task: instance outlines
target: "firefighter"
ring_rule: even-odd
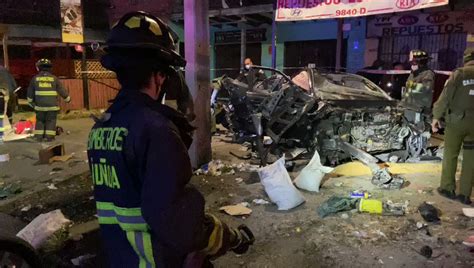
[[[185,66],[186,61],[173,50],[173,39],[168,26],[156,17],[144,12],[132,12],[123,16],[112,29],[107,40],[105,49],[107,53],[101,60],[104,67],[115,72],[122,87],[110,108],[96,121],[89,135],[88,148],[88,156],[94,187],[98,218],[104,247],[107,257],[109,267],[182,267],[188,255],[191,261],[198,256],[213,258],[222,255],[229,250],[240,252],[247,249],[250,241],[241,229],[231,228],[214,216],[205,214],[205,203],[202,194],[189,184],[192,174],[192,170],[187,151],[192,142],[192,128],[182,113],[160,103],[160,91],[172,68]]]
[[[194,103],[189,88],[187,84],[182,70],[176,69],[172,69],[164,83],[162,91],[160,95],[160,99],[165,98],[165,104],[183,113],[190,122],[194,121],[196,116],[194,112]]]
[[[451,199],[455,199],[455,176],[457,168],[458,157],[462,146],[463,152],[462,170],[460,181],[460,194],[456,197],[462,204],[471,204],[470,198],[474,180],[474,106],[474,48],[467,48],[464,54],[464,67],[457,69],[447,81],[439,99],[434,105],[432,127],[433,132],[437,132],[440,127],[440,121],[443,117],[446,123],[445,136],[445,145],[442,169],[441,183],[438,192],[443,196]]]
[[[409,61],[411,65],[411,73],[406,83],[405,91],[402,96],[402,102],[403,102],[419,109],[424,115],[431,115],[431,110],[435,77],[434,73],[428,66],[428,62],[430,58],[426,52],[421,50],[411,50],[409,57]]]
[[[31,80],[27,94],[27,98],[29,103],[34,109],[36,113],[36,124],[34,133],[37,140],[40,141],[44,140],[49,141],[55,140],[56,132],[56,124],[57,114],[60,109],[58,101],[58,95],[64,99],[66,103],[70,103],[71,99],[68,93],[58,78],[51,74],[52,64],[50,60],[46,59],[41,59],[36,63],[36,67],[39,73]]]

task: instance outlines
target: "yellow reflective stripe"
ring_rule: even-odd
[[[29,102],[32,102],[34,100],[30,98],[27,98],[28,103]]]
[[[56,96],[58,95],[57,91],[35,91],[35,95],[40,96]]]
[[[1,127],[0,130],[0,132],[4,132],[5,130],[5,128]]]
[[[48,130],[45,131],[46,135],[52,136],[56,136],[56,131]]]
[[[103,224],[107,225],[114,224],[118,224],[118,220],[114,217],[98,217],[98,220],[99,224]]]
[[[44,134],[45,133],[44,130],[34,130],[33,133],[36,134]]]
[[[59,111],[60,109],[60,107],[58,106],[44,107],[36,106],[33,108],[37,111]]]
[[[151,267],[156,267],[155,260],[154,262],[153,249],[151,240],[151,236],[148,232],[144,232],[143,235],[143,244],[145,256],[146,260],[153,266]]]
[[[141,208],[124,208],[116,206],[112,203],[108,202],[96,202],[96,205],[97,209],[106,210],[113,210],[117,213],[116,214],[124,216],[142,216]]]
[[[3,119],[4,117],[4,115],[0,115],[0,119]]]

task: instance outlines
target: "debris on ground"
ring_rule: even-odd
[[[374,199],[360,199],[358,208],[361,213],[380,214],[384,213],[383,212],[383,205],[382,201]]]
[[[226,206],[220,208],[219,210],[223,211],[229,215],[233,216],[237,216],[250,215],[252,212],[252,210],[248,208],[248,207],[241,203],[241,204]]]
[[[28,205],[22,208],[21,209],[22,212],[27,212],[33,207],[30,205]]]
[[[439,212],[437,208],[432,205],[425,202],[419,206],[418,210],[425,221],[429,222],[438,223],[440,220],[439,216]]]
[[[39,151],[39,164],[50,164],[50,159],[54,157],[55,156],[64,156],[65,154],[65,148],[63,143],[59,144],[53,145]]]
[[[472,218],[474,217],[474,208],[463,208],[462,210],[464,215],[467,217]]]
[[[327,167],[322,165],[318,151],[315,151],[314,155],[306,167],[305,166],[295,180],[296,186],[301,189],[314,192],[319,192],[321,182],[326,173],[331,173],[335,168]]]
[[[363,198],[367,199],[371,197],[370,193],[366,191],[358,190],[356,191],[354,191],[350,193],[350,197],[353,198]]]
[[[433,251],[431,247],[426,245],[421,248],[419,254],[427,258],[428,259],[430,259],[432,257]]]
[[[5,186],[0,187],[0,200],[3,199],[10,197],[10,196],[18,194],[22,192],[22,189],[19,183],[14,183],[16,184],[9,184]]]
[[[48,184],[47,187],[49,190],[57,190],[58,188],[52,183],[50,184]]]
[[[359,200],[350,198],[343,197],[331,196],[327,201],[323,202],[317,210],[318,215],[322,218],[324,218],[332,214],[339,212],[345,211],[349,211],[356,208]]]
[[[381,168],[374,172],[372,179],[372,184],[373,184],[379,187],[379,188],[392,190],[393,189],[401,189],[405,181],[401,176],[391,174],[388,170],[387,168]]]
[[[241,183],[244,181],[243,178],[237,178],[235,179],[236,183],[240,184]]]
[[[62,212],[58,209],[38,216],[29,224],[18,233],[17,236],[28,242],[32,246],[36,249],[40,247],[46,242],[48,238],[61,229],[69,224],[70,220],[66,219]]]
[[[90,254],[86,254],[73,259],[71,259],[71,263],[75,266],[83,266],[84,263],[88,260],[96,257],[96,255]]]
[[[69,155],[58,156],[54,156],[48,160],[50,164],[54,162],[66,162],[72,158],[74,156],[71,154],[67,154]]]
[[[8,153],[4,154],[0,154],[0,163],[4,162],[8,162],[10,159],[10,157]]]
[[[464,242],[463,240],[463,245],[468,246],[466,247],[474,248],[474,235],[469,236]]]
[[[272,164],[262,168],[258,170],[258,173],[265,190],[272,202],[277,204],[279,210],[289,210],[298,206],[305,202],[305,200],[300,192],[296,188],[293,184],[286,168],[285,167],[285,158],[283,157],[276,161]]]
[[[204,165],[199,169],[195,171],[195,175],[201,175],[216,176],[227,175],[231,175],[235,174],[235,170],[232,166],[226,165],[220,160],[212,160],[212,161]]]
[[[265,205],[270,204],[270,202],[266,200],[262,199],[255,199],[251,202],[254,204],[259,205]]]
[[[394,203],[390,200],[387,200],[387,201],[383,203],[383,215],[390,216],[401,216],[405,215],[408,209],[409,202],[407,201],[406,201],[403,203]]]

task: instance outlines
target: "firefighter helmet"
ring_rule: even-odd
[[[105,67],[114,71],[119,67],[133,66],[139,62],[142,64],[153,64],[184,67],[186,62],[175,50],[175,44],[177,40],[176,35],[162,20],[148,13],[139,11],[140,12],[132,12],[125,15],[114,25],[110,33],[104,49],[107,52],[117,58],[110,60],[114,57],[106,57],[102,62]],[[127,60],[123,58],[124,53],[130,55]],[[132,60],[137,62],[130,62]]]
[[[41,70],[44,69],[48,69],[52,68],[52,63],[49,59],[43,58],[39,60],[36,63],[36,67]]]
[[[431,59],[427,53],[428,52],[426,52],[422,50],[414,50],[410,51],[410,62],[426,62],[430,59]]]

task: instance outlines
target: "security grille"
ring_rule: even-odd
[[[399,62],[404,63],[408,62],[408,56],[411,49],[421,49],[427,52],[432,58],[429,64],[432,69],[450,71],[463,65],[462,56],[466,46],[467,34],[463,33],[452,33],[450,34],[418,35],[404,36],[398,36],[382,37],[379,48],[379,58],[388,63],[392,63]]]

